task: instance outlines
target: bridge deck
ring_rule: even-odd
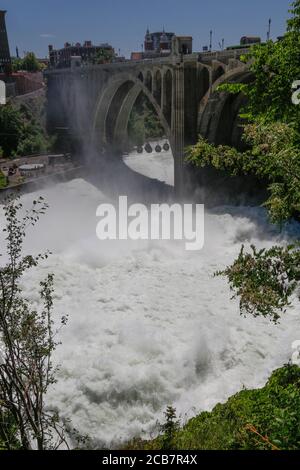
[[[240,56],[246,53],[245,49],[237,49],[235,50],[231,50],[211,52],[196,53],[180,56],[171,55],[167,57],[150,59],[139,60],[137,61],[127,60],[123,62],[119,62],[104,64],[93,65],[89,64],[83,64],[79,67],[74,69],[69,68],[59,69],[49,69],[44,72],[45,75],[52,74],[61,74],[82,72],[82,70],[91,71],[95,71],[115,69],[123,69],[130,68],[134,66],[156,66],[169,65],[172,63],[177,63],[179,60],[187,63],[190,62],[197,62],[210,63],[214,60],[223,61],[228,61],[228,59],[239,59]]]

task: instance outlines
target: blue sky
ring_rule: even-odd
[[[62,47],[65,41],[73,42],[91,40],[95,43],[110,42],[117,51],[120,47],[122,55],[129,55],[131,51],[140,51],[147,25],[151,31],[165,29],[180,34],[192,35],[194,39],[194,50],[201,50],[203,45],[208,45],[210,28],[214,31],[214,48],[224,37],[226,45],[238,44],[242,35],[259,35],[266,38],[268,19],[272,16],[272,38],[284,33],[290,0],[130,0],[0,0],[0,9],[7,9],[7,23],[11,51],[14,55],[17,45],[21,54],[25,51],[34,51],[39,57],[47,56],[48,44],[52,43],[56,47]]]

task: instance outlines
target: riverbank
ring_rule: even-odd
[[[84,176],[87,168],[83,165],[78,165],[67,169],[59,170],[40,176],[12,185],[0,189],[0,202],[4,200],[8,196],[13,193],[17,193],[20,195],[29,193],[34,192],[40,190],[46,186],[58,183],[70,181],[75,178],[85,177]]]
[[[226,403],[217,405],[211,412],[203,412],[190,420],[179,430],[175,417],[168,423],[167,432],[152,440],[134,439],[124,449],[131,450],[300,450],[300,429],[299,425],[300,407],[300,367],[288,365],[273,372],[266,385],[260,389],[250,390],[244,390],[229,398]]]

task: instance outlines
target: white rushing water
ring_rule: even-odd
[[[55,273],[55,315],[69,314],[69,322],[61,333],[62,345],[58,347],[56,358],[61,365],[58,382],[48,397],[49,405],[57,407],[62,416],[71,418],[74,426],[82,433],[87,433],[100,445],[109,445],[151,432],[167,405],[173,404],[183,419],[202,410],[210,410],[217,402],[224,401],[244,386],[248,388],[262,386],[273,369],[286,363],[291,357],[291,343],[300,337],[300,318],[297,304],[289,310],[278,326],[266,319],[240,318],[237,301],[231,301],[227,280],[213,277],[214,271],[230,263],[238,253],[241,243],[269,246],[288,237],[288,232],[280,236],[267,222],[264,211],[259,208],[243,208],[223,207],[206,214],[205,249],[199,252],[185,252],[181,244],[169,242],[153,243],[101,242],[96,239],[96,207],[108,198],[85,180],[78,179],[22,197],[26,205],[41,193],[47,200],[51,208],[26,239],[26,250],[51,250],[53,254],[48,261],[26,275],[23,290],[34,306],[39,302],[37,284],[49,272]],[[165,156],[128,156],[127,164],[147,175],[150,170],[163,180],[170,181],[170,160]],[[289,230],[291,235],[298,228],[292,225]]]

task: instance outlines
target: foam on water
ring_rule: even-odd
[[[107,199],[105,195],[85,181],[79,179],[41,191],[51,208],[26,239],[26,250],[40,251],[49,248],[54,253],[48,261],[26,275],[23,285],[26,297],[35,305],[39,302],[36,285],[49,271],[55,273],[55,315],[69,314],[69,323],[61,332],[62,345],[57,350],[56,359],[61,365],[58,382],[49,394],[48,403],[59,410],[62,416],[71,418],[74,426],[82,433],[87,433],[99,444],[109,445],[151,432],[167,405],[173,404],[184,418],[202,410],[208,410],[242,388],[262,386],[273,369],[286,363],[291,358],[291,343],[300,337],[300,318],[297,304],[289,310],[281,324],[276,326],[265,319],[240,318],[237,301],[230,301],[230,292],[225,280],[213,277],[214,271],[230,263],[238,253],[241,243],[269,246],[288,237],[289,233],[280,236],[266,221],[265,212],[258,208],[240,208],[224,207],[206,214],[206,235],[204,251],[193,253],[184,251],[182,245],[170,242],[153,243],[101,242],[96,239],[96,206]],[[22,197],[25,205],[38,196],[40,192]],[[298,229],[291,226],[290,233]]]

